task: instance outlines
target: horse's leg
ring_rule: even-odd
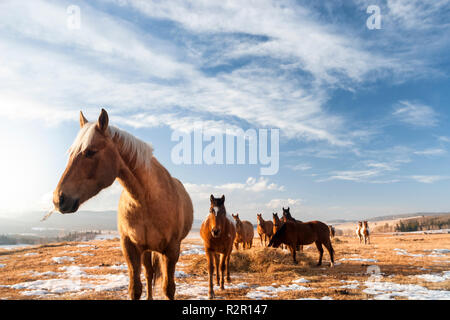
[[[163,284],[162,288],[165,295],[169,300],[174,300],[175,296],[175,292],[176,288],[174,276],[176,264],[178,260],[180,251],[180,243],[176,243],[166,249],[166,253],[162,254],[163,268]]]
[[[128,266],[129,276],[129,295],[132,300],[139,300],[141,296],[142,292],[142,284],[140,279],[141,267],[141,253],[138,247],[127,237],[122,237],[121,240],[122,249]]]
[[[207,251],[206,254],[208,268],[209,278],[209,299],[213,299],[214,297],[213,283],[214,265],[215,254],[211,251]]]
[[[322,264],[323,252],[322,243],[320,241],[316,241],[315,243],[317,248],[319,252],[319,260],[317,266],[320,266]]]
[[[219,265],[220,261],[219,254],[215,253],[217,254],[214,254],[214,261],[216,272],[216,280],[218,287],[220,284],[220,280]]]
[[[226,255],[227,254],[221,254],[220,257],[220,289],[222,290],[226,289],[224,287],[225,269]]]
[[[294,265],[295,264],[297,264],[296,257],[296,246],[294,245],[289,245],[289,249],[290,249],[292,256]]]
[[[231,283],[230,271],[229,270],[229,264],[231,256],[231,251],[227,254],[226,259],[226,279],[228,283]]]
[[[326,242],[325,241],[324,245],[329,253],[331,264],[330,262],[330,267],[333,267],[334,265],[334,250],[332,246],[331,240]]]
[[[152,300],[152,284],[153,276],[154,272],[152,264],[152,252],[148,250],[142,254],[142,261],[144,266],[146,278],[147,290],[147,300]]]

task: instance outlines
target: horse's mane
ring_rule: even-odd
[[[118,142],[118,145],[122,152],[130,157],[134,163],[134,167],[143,167],[147,169],[150,169],[151,160],[153,155],[153,147],[149,144],[137,138],[131,134],[114,126],[108,126],[109,133],[112,139]],[[95,133],[95,127],[96,123],[92,122],[93,123],[86,123],[80,130],[72,145],[69,149],[68,153],[70,157],[74,156],[86,150],[92,141]]]

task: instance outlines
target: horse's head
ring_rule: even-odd
[[[262,215],[261,213],[257,213],[257,224],[262,226],[264,222],[264,218],[263,220]]]
[[[109,119],[106,111],[103,108],[97,122],[89,123],[80,111],[80,131],[75,141],[69,151],[69,162],[53,194],[53,202],[56,209],[63,213],[72,213],[77,211],[80,205],[97,194],[103,189],[111,185],[119,174],[119,162],[120,156],[113,142],[108,129],[108,125]]]
[[[368,221],[363,221],[364,226],[367,228],[368,228]]]
[[[212,194],[210,197],[211,206],[210,207],[211,235],[215,238],[219,238],[226,222],[226,210],[224,205],[225,197],[223,194],[221,198],[215,198]]]
[[[239,215],[237,212],[236,215],[232,214],[232,218],[233,217],[235,221],[236,227],[238,229],[242,226],[242,222],[239,217]]]
[[[358,221],[358,226],[361,227],[362,227],[362,221]]]
[[[277,233],[275,232],[280,228],[283,223],[279,218],[278,215],[278,213],[273,213],[273,233]]]
[[[283,209],[283,222],[287,222],[285,221],[293,219],[290,213],[290,209],[289,206],[286,210],[283,206],[282,211]]]
[[[272,247],[277,248],[283,243],[284,243],[284,240],[286,232],[286,224],[283,224],[276,232],[272,237],[269,242],[268,247]]]

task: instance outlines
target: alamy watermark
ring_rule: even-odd
[[[381,11],[379,6],[375,5],[369,5],[367,8],[366,13],[371,14],[366,21],[366,25],[369,30],[380,29],[381,29]]]
[[[68,16],[67,19],[67,28],[70,30],[80,30],[81,28],[81,10],[79,6],[75,5],[72,5],[68,6],[66,11]]]
[[[171,159],[173,163],[178,165],[182,164],[189,165],[193,164],[198,165],[202,164],[211,165],[260,165],[260,175],[274,175],[278,173],[279,167],[279,129],[249,129],[245,131],[242,129],[227,129],[223,132],[217,133],[211,133],[211,131],[200,129],[196,129],[190,132],[174,131],[171,136],[172,141],[179,142],[172,148],[171,155]]]

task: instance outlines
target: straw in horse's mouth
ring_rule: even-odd
[[[50,209],[52,210],[48,212],[41,220],[41,222],[47,220],[56,210],[56,208],[52,208],[54,209]]]

